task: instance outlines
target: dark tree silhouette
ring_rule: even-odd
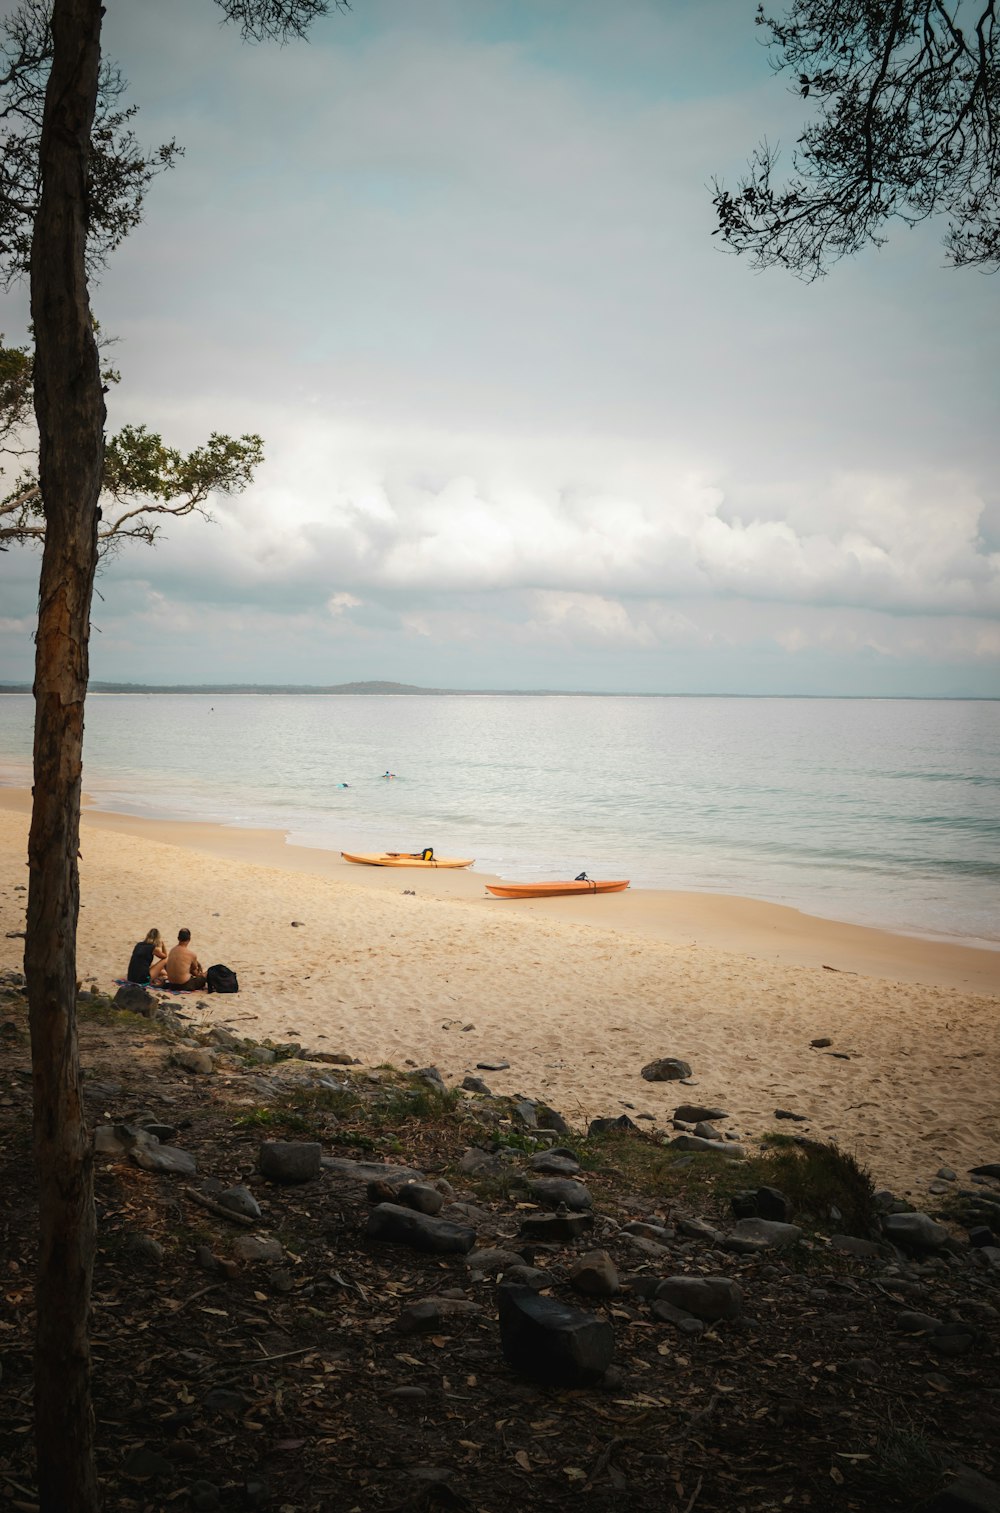
[[[34,329],[33,394],[38,433],[38,480],[45,523],[36,642],[33,806],[29,842],[29,894],[25,957],[32,1045],[35,1158],[39,1189],[39,1255],[36,1290],[35,1427],[40,1513],[95,1513],[101,1503],[95,1468],[88,1318],[95,1239],[91,1144],[82,1105],[76,1025],[76,937],[79,903],[78,852],[83,730],[91,604],[98,551],[99,501],[106,478],[103,387],[87,277],[138,220],[150,175],[177,152],[172,144],[149,159],[136,148],[128,124],[131,115],[110,104],[120,80],[101,60],[102,0],[27,0],[15,12],[0,73],[0,251],[8,278],[30,264],[31,312]],[[216,0],[250,41],[302,35],[313,19],[338,6],[339,0]]]
[[[945,244],[950,263],[993,271],[1000,265],[1000,68],[996,54],[998,0],[796,0],[782,17],[771,17],[759,6],[755,22],[768,33],[775,70],[794,73],[796,92],[819,108],[796,141],[789,181],[776,184],[777,151],[764,142],[756,150],[734,194],[715,182],[716,232],[734,252],[750,254],[757,267],[782,266],[809,280],[825,272],[832,262],[869,244],[882,245],[893,218],[912,226],[936,214],[947,218]]]

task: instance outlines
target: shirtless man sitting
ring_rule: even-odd
[[[191,931],[183,927],[178,933],[178,941],[168,954],[164,962],[157,964],[151,977],[151,985],[155,986],[165,981],[173,987],[194,991],[204,989],[207,981],[204,969],[190,945]]]

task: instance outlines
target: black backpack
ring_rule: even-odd
[[[239,989],[237,974],[230,968],[222,964],[214,964],[207,969],[206,978],[207,993],[237,993]]]

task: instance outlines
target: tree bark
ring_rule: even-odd
[[[39,435],[39,476],[47,527],[40,579],[35,675],[34,791],[29,846],[30,874],[25,958],[32,1042],[35,1156],[39,1193],[39,1251],[36,1298],[35,1421],[41,1513],[94,1513],[100,1502],[95,1466],[88,1319],[95,1239],[92,1152],[82,1104],[76,1025],[76,933],[79,902],[78,851],[84,703],[88,676],[89,621],[95,569],[105,410],[87,286],[86,255],[90,137],[97,95],[102,11],[100,0],[53,0],[53,63],[46,91],[40,153],[41,196],[31,253],[31,307],[35,333],[34,393]]]

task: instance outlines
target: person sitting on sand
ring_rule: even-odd
[[[189,929],[183,928],[178,931],[178,942],[170,951],[163,963],[158,964],[151,979],[154,986],[164,982],[175,988],[194,991],[204,989],[207,981],[204,969],[190,945],[191,933]]]
[[[150,981],[154,962],[160,963],[166,960],[167,951],[158,928],[151,928],[143,940],[135,945],[129,963],[126,976],[128,982],[146,986]]]

